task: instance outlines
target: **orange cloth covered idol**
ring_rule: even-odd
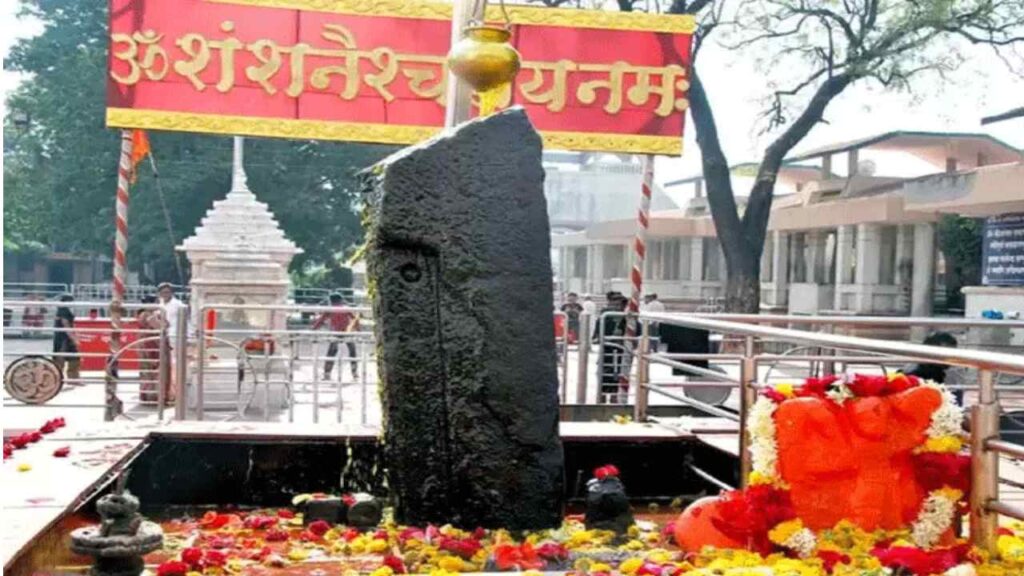
[[[867,530],[905,528],[915,519],[926,493],[915,478],[911,457],[913,449],[923,442],[933,412],[941,406],[941,394],[934,389],[918,387],[888,396],[849,399],[841,405],[816,397],[795,398],[781,403],[774,415],[779,456],[778,467],[780,478],[790,486],[791,498],[798,517],[810,528],[816,530],[830,528],[844,518]]]

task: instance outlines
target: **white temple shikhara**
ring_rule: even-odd
[[[211,304],[283,304],[287,301],[290,284],[288,267],[293,257],[302,251],[283,232],[266,204],[258,201],[248,186],[243,163],[243,137],[234,137],[233,175],[231,189],[223,200],[216,201],[192,236],[184,240],[178,250],[184,251],[191,265],[192,321],[198,324],[201,306]],[[237,323],[254,327],[284,328],[285,315],[253,311],[222,311],[217,314],[219,322]]]

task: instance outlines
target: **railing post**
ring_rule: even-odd
[[[592,318],[587,314],[581,314],[580,319],[580,327],[577,360],[578,364],[577,371],[576,404],[586,404],[586,395],[588,376],[590,343],[591,337],[591,330]]]
[[[739,449],[740,463],[740,487],[745,487],[750,473],[751,463],[746,423],[750,409],[756,399],[756,391],[755,384],[757,377],[757,364],[754,356],[755,344],[753,336],[745,336],[744,341],[744,350],[741,364],[740,385]]]
[[[605,362],[605,343],[606,336],[604,330],[604,315],[613,314],[612,312],[599,313],[597,326],[598,336],[598,358],[596,364],[596,404],[604,404],[602,396],[603,392],[602,389],[604,380]]]
[[[650,362],[648,356],[650,349],[650,321],[646,319],[641,319],[641,335],[637,357],[637,383],[636,381],[633,421],[638,422],[645,422],[647,418],[649,395],[649,388],[648,390]]]
[[[569,359],[569,337],[568,315],[562,312],[564,319],[562,337],[563,342],[562,355],[561,378],[561,402],[566,402],[568,393]]]
[[[970,497],[970,528],[972,544],[990,553],[995,553],[998,524],[998,514],[990,510],[989,505],[998,499],[999,477],[999,453],[986,447],[988,440],[999,438],[999,407],[994,390],[994,373],[989,370],[979,370],[979,403],[973,407],[971,414],[971,465],[972,487]]]
[[[187,416],[187,389],[186,382],[188,354],[187,328],[189,312],[189,307],[180,307],[177,313],[175,344],[172,350],[176,356],[174,367],[175,407],[175,419],[184,420]]]
[[[204,370],[206,355],[206,340],[205,317],[206,308],[201,308],[199,316],[200,320],[197,329],[198,334],[197,353],[196,380],[196,419],[200,421],[204,419]]]
[[[171,373],[170,366],[171,359],[170,354],[170,348],[166,332],[166,326],[160,329],[159,338],[159,349],[156,369],[158,377],[157,383],[158,387],[157,394],[157,409],[158,421],[163,421],[164,411],[167,395],[167,390],[169,389]],[[151,371],[154,367],[146,365],[152,360],[143,357],[139,359],[140,372],[140,376],[143,369]],[[143,338],[152,336],[147,334],[141,334]]]

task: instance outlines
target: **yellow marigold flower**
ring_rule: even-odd
[[[422,548],[423,544],[424,544],[422,540],[411,538],[405,541],[404,546],[406,549],[413,550]]]
[[[439,568],[449,572],[461,572],[466,568],[465,563],[460,557],[454,556],[445,556],[438,559],[437,564]]]
[[[644,550],[645,546],[642,541],[633,539],[629,541],[621,547],[623,550],[636,551]]]
[[[773,387],[779,393],[788,398],[792,398],[795,394],[794,389],[794,384],[790,382],[784,382]]]
[[[773,476],[756,471],[752,471],[748,477],[748,485],[771,485],[776,484],[777,480],[778,479]]]
[[[437,568],[439,569],[434,569],[429,572],[429,576],[457,576],[458,572],[451,572],[443,569]]]
[[[367,548],[369,552],[374,553],[382,553],[388,550],[389,548],[387,541],[379,539],[373,539],[368,543]]]
[[[31,470],[31,465],[27,463],[20,463],[17,467],[17,471],[22,472],[26,472]]]
[[[622,573],[631,575],[637,572],[643,564],[643,560],[639,558],[630,558],[622,562],[619,566],[619,571]]]
[[[804,528],[802,522],[798,519],[792,520],[780,523],[770,530],[768,535],[770,540],[777,545],[782,545],[792,536]]]
[[[370,576],[391,576],[395,573],[392,568],[388,566],[382,566],[370,572]]]
[[[323,534],[323,539],[327,542],[332,542],[337,540],[341,536],[336,528],[332,528]]]
[[[522,576],[541,576],[542,574],[539,570],[531,569],[529,570],[523,571]]]
[[[924,444],[916,451],[920,452],[949,453],[955,453],[960,451],[963,446],[963,439],[957,436],[939,436],[941,437],[928,438]]]
[[[235,574],[240,573],[245,565],[242,560],[238,558],[232,558],[228,559],[225,565],[225,569],[228,573]]]
[[[480,564],[484,564],[489,556],[489,552],[486,548],[482,548],[474,553],[471,559],[473,563]]]
[[[665,550],[660,549],[658,550],[653,550],[647,555],[647,559],[652,562],[659,564],[666,564],[671,562],[673,557],[672,554]]]
[[[1017,564],[1024,565],[1024,540],[1016,536],[1002,535],[997,538],[997,548],[1000,558],[1004,561],[1013,564]]]
[[[951,501],[955,502],[960,500],[964,495],[962,491],[957,489],[946,486],[936,491],[937,494]]]
[[[186,574],[186,576],[202,576],[202,573],[197,571],[188,571]]]
[[[913,543],[905,539],[901,538],[892,542],[891,547],[916,547]]]
[[[288,551],[288,559],[295,561],[301,561],[307,559],[310,553],[309,550],[301,548],[293,548]]]

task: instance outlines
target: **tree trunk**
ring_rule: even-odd
[[[747,250],[730,256],[726,253],[727,277],[725,289],[725,308],[726,312],[757,314],[760,309],[760,258],[761,250]]]

